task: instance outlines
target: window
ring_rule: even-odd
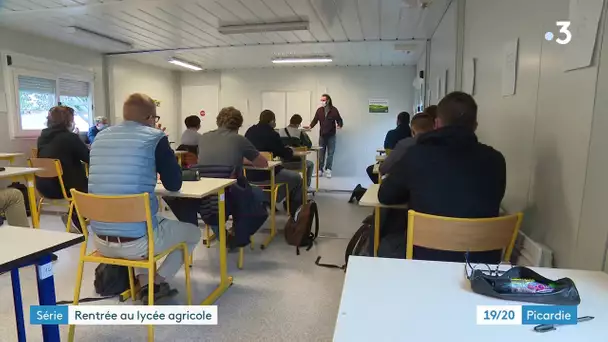
[[[9,117],[11,124],[11,137],[37,137],[42,129],[46,128],[49,109],[59,104],[74,108],[74,120],[76,128],[81,132],[86,132],[93,123],[94,118],[93,105],[93,84],[94,74],[87,70],[77,67],[31,57],[11,54],[13,63],[5,71],[5,82],[9,101]]]

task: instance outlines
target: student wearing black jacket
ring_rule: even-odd
[[[384,142],[384,149],[394,149],[398,142],[401,140],[412,136],[410,125],[410,114],[404,111],[398,114],[397,119],[397,127],[387,132]]]
[[[88,180],[86,174],[84,163],[89,163],[89,149],[77,134],[73,133],[74,121],[74,113],[73,108],[61,105],[51,108],[48,115],[47,128],[43,129],[37,141],[38,157],[56,159],[60,161],[63,173],[62,179],[68,196],[70,196],[69,191],[73,188],[83,192],[88,192]],[[42,178],[36,177],[36,187],[42,196],[52,199],[62,199],[63,196],[60,185],[59,180],[55,178]],[[78,230],[80,226],[75,211],[71,220]]]
[[[249,128],[245,134],[245,136],[253,145],[258,151],[270,152],[275,157],[288,160],[293,158],[293,150],[283,144],[279,134],[273,129],[276,125],[275,114],[269,110],[263,110],[260,115],[259,123]],[[291,215],[294,216],[296,211],[302,203],[302,178],[298,172],[285,169],[281,166],[275,167],[275,183],[286,183],[289,189]],[[251,182],[258,183],[268,183],[270,176],[268,171],[258,170],[247,170],[247,177]],[[279,192],[279,201],[286,197],[283,186]]]
[[[418,137],[416,145],[412,146],[393,168],[393,170],[381,184],[378,196],[380,202],[387,205],[394,204],[409,203],[409,208],[419,212],[436,215],[463,218],[485,218],[498,216],[501,202],[505,192],[506,182],[506,164],[503,155],[491,147],[480,143],[475,134],[477,123],[477,105],[470,95],[460,92],[453,92],[444,97],[438,105],[437,129]],[[418,259],[463,262],[465,253],[441,251],[415,247],[413,256]],[[470,252],[471,262],[499,263],[502,251]],[[400,237],[394,233],[392,238],[402,239],[404,234],[403,223],[405,219],[404,214],[399,218],[392,212],[393,219],[389,213],[385,234],[391,234],[391,227],[399,227]]]

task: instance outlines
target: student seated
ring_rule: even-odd
[[[180,191],[182,184],[182,173],[167,137],[163,131],[154,127],[159,118],[156,114],[156,105],[149,96],[142,94],[131,94],[123,105],[123,122],[107,129],[97,136],[91,151],[90,178],[89,187],[90,193],[101,195],[128,195],[150,193],[150,206],[153,217],[155,253],[159,254],[179,243],[187,243],[190,254],[201,239],[201,231],[196,225],[168,219],[157,213],[159,205],[157,198],[154,194],[158,174],[163,185],[168,191]],[[112,223],[91,221],[91,229],[95,236],[94,243],[103,256],[139,260],[148,256],[148,241],[146,223]],[[142,302],[147,304],[148,286],[154,286],[155,300],[168,295],[172,292],[167,282],[183,265],[183,255],[179,249],[167,255],[158,270],[153,284],[148,284],[147,270],[135,269],[141,286]]]
[[[286,160],[293,158],[293,150],[284,145],[279,135],[273,128],[276,126],[275,115],[271,110],[263,110],[260,115],[259,123],[249,128],[244,136],[253,144],[257,150],[272,153],[273,156]],[[295,216],[295,213],[302,203],[302,178],[298,172],[285,169],[281,166],[275,167],[275,183],[286,183],[288,187],[290,196],[290,215]],[[270,176],[268,171],[262,170],[247,170],[247,178],[254,183],[268,183]],[[282,201],[286,196],[284,187],[281,187],[278,196],[278,201]],[[268,202],[270,202],[270,193],[267,193]]]
[[[390,150],[394,149],[397,143],[401,140],[412,136],[410,126],[410,114],[404,111],[398,114],[397,119],[397,126],[395,129],[388,131],[385,137],[384,144],[384,148]]]
[[[230,249],[246,246],[249,242],[249,237],[259,229],[266,219],[267,214],[263,205],[264,197],[262,189],[250,186],[247,181],[241,182],[243,171],[243,159],[250,161],[255,167],[268,167],[268,162],[245,137],[239,135],[238,131],[242,125],[243,119],[241,112],[233,107],[228,107],[221,110],[216,119],[218,129],[203,133],[199,141],[199,149],[198,163],[191,168],[200,170],[201,174],[206,177],[211,177],[210,173],[219,172],[221,178],[236,178],[240,181],[226,190],[226,216],[233,215],[233,235],[228,235],[227,243]],[[164,199],[175,214],[180,220],[197,224],[198,220],[197,214],[202,211],[201,206],[205,205],[206,200],[176,198],[172,199]],[[219,237],[218,222],[206,222]]]
[[[411,122],[412,137],[410,137],[400,140],[391,152],[391,153],[387,155],[385,160],[380,164],[379,168],[380,174],[385,175],[390,173],[393,167],[403,156],[411,146],[415,145],[417,136],[432,131],[434,127],[434,119],[430,115],[423,113],[418,113],[413,118]],[[371,180],[377,185],[379,175],[373,173],[374,164],[367,167],[366,171]]]
[[[470,95],[460,92],[454,92],[445,96],[440,102],[437,109],[436,130],[420,136],[417,141],[394,166],[379,188],[378,198],[380,202],[387,205],[408,203],[410,209],[427,214],[461,218],[485,218],[498,216],[501,202],[505,192],[506,180],[506,165],[503,155],[491,147],[479,142],[475,133],[477,126],[477,105]],[[404,223],[407,223],[405,210],[398,213],[389,213],[382,230],[381,251],[383,244],[391,245],[391,241],[404,242]],[[465,253],[433,250],[415,246],[413,255],[417,259],[463,262]],[[471,262],[492,263],[500,263],[501,251],[470,252]],[[405,255],[404,245],[402,253],[401,258]]]
[[[187,117],[184,121],[186,128],[186,130],[182,133],[180,146],[178,148],[198,155],[198,147],[201,136],[198,132],[201,127],[201,120],[197,115],[192,115]]]
[[[95,118],[95,125],[90,128],[87,134],[88,144],[92,144],[94,141],[98,133],[108,127],[108,119],[103,116],[99,116]]]
[[[89,186],[84,163],[89,163],[89,149],[77,134],[73,133],[74,123],[74,111],[71,107],[63,106],[57,106],[50,109],[47,120],[47,128],[43,129],[37,141],[38,158],[47,158],[59,160],[63,171],[62,179],[68,196],[70,196],[69,191],[73,188],[86,193]],[[46,198],[53,199],[62,199],[64,198],[58,178],[42,178],[36,177],[36,187],[39,193]],[[71,219],[74,232],[82,232],[75,209]],[[63,215],[62,219],[67,227],[68,218],[67,215]]]
[[[4,213],[4,217],[6,218],[8,225],[19,227],[31,227],[27,216],[25,203],[23,195],[19,190],[12,188],[0,189],[0,212]]]
[[[279,130],[279,134],[284,144],[290,147],[301,147],[312,148],[312,142],[306,133],[299,128],[302,122],[302,117],[298,114],[294,114],[290,119],[290,124],[286,127]],[[307,183],[310,188],[314,164],[312,161],[306,160],[307,176]],[[301,157],[294,157],[286,162],[293,162],[298,165],[296,166],[300,171]]]

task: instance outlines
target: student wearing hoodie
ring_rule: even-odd
[[[63,172],[62,178],[66,191],[68,191],[73,188],[86,193],[88,189],[88,180],[86,174],[84,163],[89,163],[89,149],[79,137],[77,134],[73,133],[74,123],[74,111],[71,107],[59,105],[50,109],[47,120],[47,128],[43,129],[37,141],[38,158],[45,158],[56,159],[60,161]],[[45,197],[51,199],[62,199],[63,196],[58,178],[42,178],[36,177],[36,187],[40,194]],[[75,210],[71,220],[76,229],[80,230],[80,225]],[[62,218],[67,225],[67,215]]]

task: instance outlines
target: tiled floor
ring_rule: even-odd
[[[229,254],[229,274],[234,277],[234,284],[217,303],[219,307],[219,326],[160,326],[156,328],[156,341],[331,341],[338,307],[344,275],[342,271],[318,267],[313,263],[318,255],[322,256],[324,262],[341,264],[347,242],[369,210],[347,203],[348,197],[342,194],[320,193],[315,196],[320,208],[321,233],[335,238],[320,238],[313,250],[296,255],[295,248],[286,244],[282,236],[278,235],[268,249],[263,251],[258,248],[246,252],[244,270],[236,269],[237,254]],[[218,280],[218,260],[217,249],[213,247],[209,249],[199,246],[195,251],[195,262],[192,271],[193,297],[199,303],[216,285]],[[138,326],[78,326],[76,330],[76,341],[124,342],[131,341],[146,341],[147,328]],[[78,252],[78,246],[57,253],[60,259],[54,265],[57,294],[58,300],[72,300]],[[16,338],[10,276],[5,273],[0,279],[0,342],[14,342]],[[30,321],[28,306],[37,303],[37,297],[34,268],[28,268],[21,271],[22,291],[24,297],[26,322]],[[95,265],[89,264],[85,270],[82,297],[94,296],[93,279]],[[183,271],[171,283],[181,292],[164,304],[185,304]],[[49,215],[42,218],[42,229],[62,230],[61,222],[58,216]],[[42,341],[40,327],[26,324],[28,341]],[[116,300],[109,300],[95,305],[130,305],[129,302],[121,304]],[[277,227],[283,227],[286,217],[280,213],[277,217]],[[67,340],[67,327],[61,327],[62,340]],[[257,243],[264,239],[264,232],[255,236]]]

